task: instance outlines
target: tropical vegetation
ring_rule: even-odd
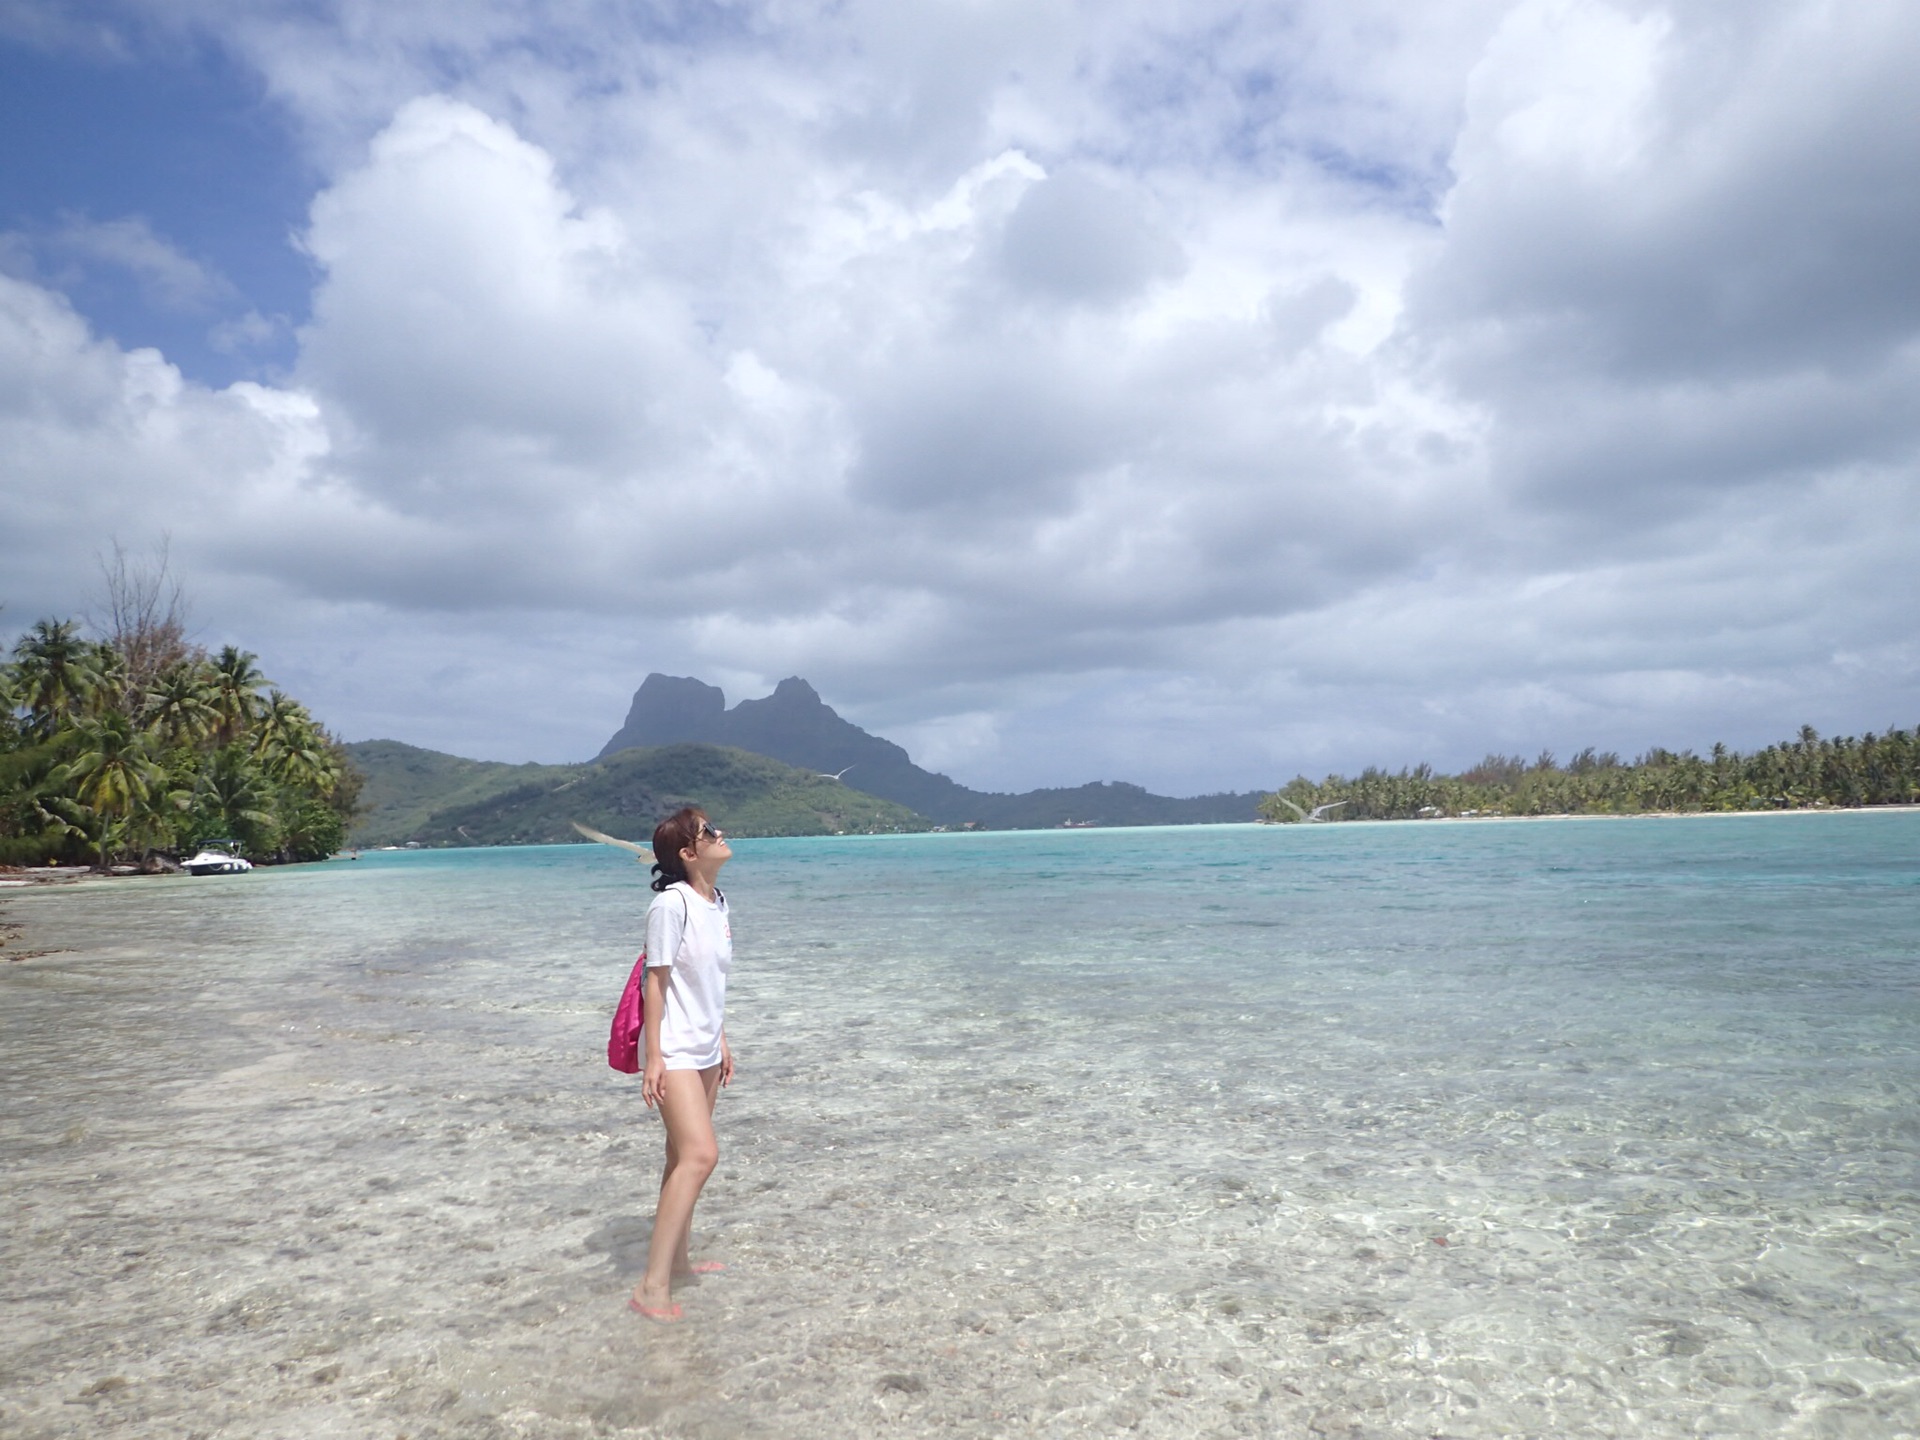
[[[1261,803],[1262,818],[1292,824],[1316,814],[1328,820],[1400,819],[1482,815],[1518,816],[1772,810],[1920,803],[1920,729],[1824,739],[1811,727],[1803,727],[1796,739],[1743,755],[1717,743],[1707,756],[1654,748],[1630,762],[1587,748],[1563,766],[1548,752],[1531,761],[1495,753],[1458,775],[1436,774],[1428,764],[1393,772],[1371,767],[1354,779],[1332,774],[1317,783],[1300,775]]]
[[[229,644],[214,655],[186,641],[179,607],[116,607],[105,638],[89,638],[76,620],[42,619],[19,637],[0,669],[0,863],[84,862],[107,867],[120,860],[156,865],[161,857],[181,857],[213,839],[230,840],[255,862],[324,859],[344,842],[361,781],[340,746],[301,704],[274,687],[251,653]]]
[[[573,820],[615,834],[646,841],[658,819],[685,804],[697,804],[734,836],[780,836],[925,831],[933,822],[903,806],[866,794],[832,778],[738,749],[694,743],[627,749],[585,765],[517,765],[463,759],[383,739],[348,745],[349,758],[366,776],[362,810],[350,838],[360,845],[452,846],[580,843]]]

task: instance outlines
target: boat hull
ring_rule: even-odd
[[[250,862],[242,858],[233,856],[204,854],[196,856],[184,863],[182,868],[192,875],[236,874],[248,872],[253,868]]]

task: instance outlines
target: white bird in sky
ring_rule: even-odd
[[[851,764],[837,773],[817,772],[819,778],[827,778],[840,781],[844,775],[853,768],[855,768],[855,764]]]
[[[1329,812],[1346,804],[1345,800],[1333,802],[1316,806],[1310,813],[1303,809],[1285,796],[1277,797],[1304,822],[1318,822],[1324,820]]]

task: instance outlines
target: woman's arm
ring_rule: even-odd
[[[642,1090],[643,1100],[650,1109],[662,1099],[666,1068],[661,1048],[661,1025],[665,1010],[669,970],[667,966],[649,964],[643,979],[644,1015],[642,1044],[644,1063]]]

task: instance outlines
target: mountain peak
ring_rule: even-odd
[[[1136,786],[1107,783],[1014,796],[975,792],[914,764],[905,749],[842,718],[805,679],[794,675],[781,680],[771,694],[727,707],[722,690],[695,679],[652,673],[637,691],[626,723],[600,753],[603,759],[621,750],[693,742],[735,747],[827,776],[845,776],[847,788],[899,803],[942,823],[984,823],[996,825],[1053,825],[1068,821],[1106,823],[1156,823],[1255,819],[1257,794],[1176,800],[1152,795]]]
[[[824,707],[824,702],[808,681],[796,676],[781,680],[768,700],[779,701],[789,704],[807,704]]]
[[[804,677],[783,678],[770,695],[726,707],[722,690],[695,679],[652,673],[636,692],[627,721],[599,754],[602,759],[624,749],[693,742],[732,746],[831,776],[857,766],[858,788],[878,796],[907,795],[898,802],[928,813],[965,808],[957,798],[969,794],[946,777],[920,770],[900,746],[867,732],[838,715]]]
[[[727,707],[723,690],[691,677],[674,677],[655,672],[649,674],[635,693],[626,722],[596,758],[603,758],[621,749],[708,740],[714,727],[722,721]]]

